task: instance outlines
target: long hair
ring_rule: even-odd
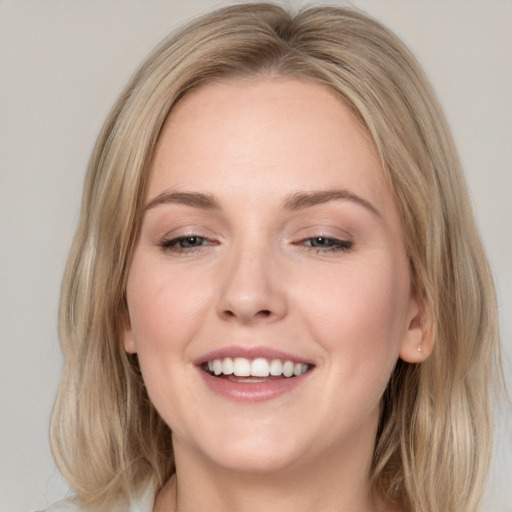
[[[381,414],[370,477],[373,491],[411,512],[477,512],[483,493],[492,445],[491,399],[495,385],[501,380],[496,298],[491,274],[477,231],[459,159],[441,109],[421,68],[405,46],[387,28],[356,10],[332,6],[312,7],[294,14],[275,4],[258,3],[229,6],[198,19],[175,33],[153,51],[127,85],[106,120],[89,162],[79,222],[62,285],[59,330],[65,364],[52,419],[51,439],[55,460],[82,504],[106,511],[112,502],[149,480],[157,489],[174,473],[171,432],[148,400],[136,356],[124,353],[122,341],[127,313],[125,291],[127,273],[140,226],[142,205],[149,167],[162,124],[175,104],[188,92],[217,79],[276,75],[294,77],[325,85],[338,94],[367,129],[376,145],[401,218],[414,289],[436,340],[432,355],[422,364],[398,362],[382,400]]]

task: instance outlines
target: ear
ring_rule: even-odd
[[[137,351],[130,319],[128,310],[126,307],[126,311],[124,315],[124,326],[123,341],[124,349],[127,353],[131,354],[135,354]]]
[[[400,349],[399,356],[403,361],[410,363],[420,363],[424,361],[429,357],[433,350],[435,341],[435,337],[432,316],[427,306],[416,298],[412,297],[410,301],[409,310],[407,320],[407,329]]]

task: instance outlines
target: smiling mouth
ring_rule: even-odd
[[[312,369],[313,365],[286,360],[261,358],[249,359],[240,357],[234,358],[226,357],[226,358],[210,360],[202,364],[202,370],[214,377],[221,378],[235,382],[241,382],[245,383],[269,381],[300,376]]]

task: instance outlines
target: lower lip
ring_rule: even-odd
[[[226,379],[213,376],[198,367],[201,376],[206,385],[210,390],[219,395],[230,400],[240,402],[259,402],[274,399],[282,395],[291,391],[307,379],[312,370],[298,376],[268,381],[254,382],[249,383],[243,382],[234,382]]]

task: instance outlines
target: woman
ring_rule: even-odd
[[[81,218],[64,279],[60,329],[66,363],[53,418],[52,437],[56,461],[77,494],[72,510],[244,510],[478,511],[492,444],[489,398],[501,375],[494,287],[476,228],[457,156],[441,110],[417,62],[389,31],[359,12],[335,7],[310,8],[294,16],[272,4],[247,4],[221,9],[180,30],[153,52],[127,86],[107,120],[93,152],[84,191]]]

